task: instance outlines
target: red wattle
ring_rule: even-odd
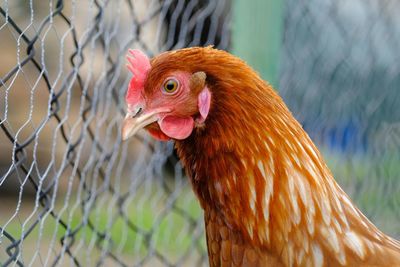
[[[161,131],[156,129],[149,129],[148,131],[151,136],[157,140],[162,141],[169,141],[171,138],[165,134]]]
[[[169,116],[165,116],[159,123],[160,128],[164,134],[174,139],[181,140],[187,138],[192,133],[194,126],[194,121],[192,117],[183,117]]]

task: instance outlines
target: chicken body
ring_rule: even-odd
[[[211,266],[400,266],[400,243],[379,231],[354,205],[335,181],[316,147],[273,89],[242,61],[228,53],[209,48],[191,48],[164,53],[151,60],[151,67],[146,73],[142,95],[141,106],[162,110],[161,115],[145,125],[152,135],[161,140],[174,139],[178,154],[204,211],[208,252]],[[171,76],[177,78],[182,89],[175,95],[160,96],[158,92],[164,81]],[[131,121],[124,125],[125,132],[131,132]],[[141,122],[139,114],[130,115]],[[128,102],[128,107],[138,105]],[[179,127],[187,130],[178,132]]]

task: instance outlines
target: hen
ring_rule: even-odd
[[[122,136],[125,140],[142,128],[146,128],[152,136],[159,140],[174,140],[179,157],[190,179],[194,191],[204,211],[207,242],[210,266],[400,266],[400,243],[382,233],[353,205],[349,198],[335,181],[316,147],[271,86],[262,80],[246,63],[226,52],[207,47],[203,48],[190,48],[162,53],[151,60],[139,50],[130,50],[128,67],[133,74],[126,96],[127,114],[122,127]]]

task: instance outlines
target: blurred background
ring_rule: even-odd
[[[163,51],[185,47],[210,45],[232,52],[245,60],[276,88],[294,114],[320,148],[337,180],[365,214],[387,234],[400,239],[400,18],[396,11],[400,9],[400,2],[395,0],[272,0],[268,1],[222,0],[115,0],[47,1],[1,0],[0,8],[0,266],[207,266],[207,260],[202,213],[173,150],[173,144],[155,142],[143,132],[128,142],[121,143],[120,124],[124,114],[124,96],[130,76],[125,67],[125,54],[129,48],[140,48],[152,56]]]

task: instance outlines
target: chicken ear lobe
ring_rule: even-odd
[[[200,113],[199,117],[196,118],[196,124],[202,124],[206,119],[208,115],[210,107],[211,99],[211,95],[210,91],[206,85],[206,79],[207,77],[205,72],[200,71],[192,74],[189,85],[191,93],[196,97],[197,95],[198,109],[199,113]]]
[[[210,109],[211,101],[211,93],[207,86],[200,92],[200,93],[198,96],[198,105],[200,116],[196,121],[198,123],[203,123],[206,119],[208,115]]]

